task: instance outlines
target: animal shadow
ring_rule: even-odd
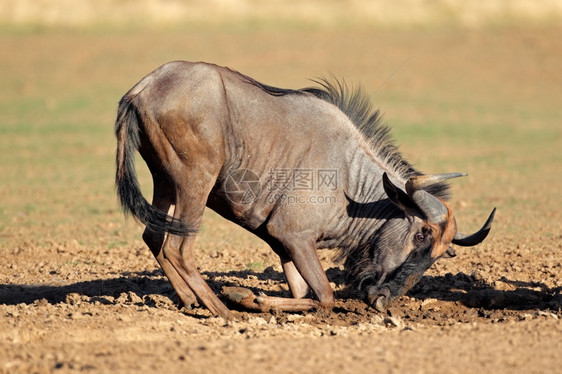
[[[148,296],[154,294],[164,295],[173,299],[175,294],[171,286],[160,270],[150,272],[146,271],[140,272],[126,272],[115,278],[76,282],[77,283],[59,285],[45,284],[24,285],[20,284],[8,284],[0,285],[0,304],[10,305],[25,304],[32,304],[43,300],[50,304],[67,303],[72,303],[75,295],[85,296],[87,301],[92,303],[97,302],[104,304],[115,304],[114,299],[118,298],[124,293],[130,295],[130,299],[140,304],[144,304],[143,300]]]
[[[117,304],[123,301],[123,295],[127,295],[125,302],[152,307],[159,307],[152,296],[159,295],[178,305],[178,300],[173,289],[161,270],[137,272],[126,272],[115,278],[85,281],[61,285],[32,285],[10,284],[0,285],[0,305],[32,304],[44,300],[50,304],[71,303],[76,295],[85,296],[83,303]],[[442,276],[425,276],[408,292],[408,296],[419,300],[434,299],[445,301],[458,302],[469,308],[524,310],[562,310],[562,287],[550,288],[541,282],[527,282],[512,280],[502,277],[499,281],[510,285],[509,290],[500,290],[474,277],[461,272],[454,275],[450,273]],[[207,272],[203,273],[211,289],[219,295],[223,286],[241,286],[249,289],[256,294],[264,292],[259,283],[272,281],[282,283],[285,279],[283,273],[270,268],[260,271],[249,270],[221,272]],[[339,286],[345,285],[345,272],[338,268],[331,268],[326,270],[329,280]],[[338,298],[360,298],[363,296],[347,288],[335,293]],[[290,292],[286,290],[266,290],[267,295],[290,297]],[[252,285],[248,286],[246,280],[253,279]]]
[[[504,277],[494,283],[504,283],[508,285],[507,290],[498,289],[480,279],[462,272],[454,275],[450,273],[443,276],[424,276],[417,285],[410,290],[407,295],[414,298],[423,300],[432,298],[444,301],[458,302],[469,308],[481,308],[489,310],[499,309],[520,310],[547,310],[557,310],[562,308],[562,287],[556,287],[550,288],[541,282],[526,282],[508,279]]]

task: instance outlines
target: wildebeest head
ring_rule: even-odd
[[[380,311],[384,310],[390,301],[403,295],[419,281],[425,271],[439,258],[456,256],[450,244],[465,246],[473,246],[483,241],[489,232],[495,212],[494,208],[483,228],[471,235],[465,235],[457,232],[457,226],[452,210],[448,204],[423,189],[451,178],[463,176],[463,174],[455,173],[410,177],[406,184],[406,192],[393,184],[385,173],[383,177],[383,186],[388,197],[404,214],[387,220],[379,230],[370,247],[369,260],[358,279],[360,289],[365,292],[368,303]]]

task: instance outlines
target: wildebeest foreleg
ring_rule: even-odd
[[[288,236],[291,240],[284,243],[288,255],[291,259],[296,269],[312,290],[317,298],[320,308],[329,309],[333,308],[335,300],[333,290],[330,285],[317,254],[317,250],[314,241],[308,239],[297,234]]]
[[[294,245],[285,245],[287,255],[291,260],[281,255],[283,267],[294,298],[271,297],[264,295],[255,296],[249,289],[224,287],[223,293],[229,300],[248,309],[266,312],[271,310],[288,311],[307,311],[313,309],[331,309],[334,304],[334,294],[316,253],[315,245],[311,241],[301,240],[296,236],[292,236]],[[319,300],[305,298],[297,298],[306,295],[309,286]]]
[[[292,294],[295,299],[301,299],[305,297],[308,293],[310,289],[308,285],[296,268],[294,264],[290,259],[286,258],[281,258],[282,266],[290,289]]]
[[[319,303],[317,300],[309,299],[294,299],[279,297],[274,297],[263,295],[255,296],[250,289],[241,287],[223,287],[222,294],[233,303],[241,306],[247,309],[256,311],[267,312],[276,310],[281,311],[307,311],[315,308],[319,308]]]

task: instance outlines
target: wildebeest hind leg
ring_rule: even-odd
[[[175,291],[183,305],[189,307],[197,302],[196,297],[188,285],[181,277],[168,260],[164,256],[162,249],[167,236],[165,233],[155,233],[145,228],[142,238],[155,257]],[[175,200],[175,194],[169,184],[162,178],[158,178],[154,180],[154,188],[152,205],[160,210],[168,213],[169,215],[173,216],[175,208],[174,202]]]
[[[202,277],[195,263],[193,256],[193,247],[196,235],[193,234],[188,236],[182,237],[174,235],[169,235],[163,246],[164,255],[170,262],[173,267],[194,293],[209,310],[212,314],[227,318],[231,315],[227,307],[221,302]],[[174,217],[178,218],[188,223],[195,228],[199,227],[205,207],[206,196],[192,196],[187,192],[179,192],[177,195],[175,212]]]
[[[221,302],[202,277],[197,268],[193,259],[192,250],[193,244],[195,240],[195,235],[191,235],[187,237],[179,237],[174,235],[170,235],[164,246],[165,255],[174,268],[185,281],[201,301],[209,310],[212,314],[227,318],[231,315],[227,307]]]

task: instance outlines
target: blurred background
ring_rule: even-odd
[[[465,1],[447,0],[403,0],[399,2],[358,0],[336,1],[332,0],[326,1],[312,0],[288,3],[280,0],[257,1],[253,0],[143,0],[135,1],[99,0],[86,0],[78,2],[67,0],[4,0],[0,9],[0,16],[3,22],[19,24],[28,23],[51,25],[83,26],[87,24],[139,25],[201,22],[210,23],[219,23],[225,21],[245,22],[265,20],[323,25],[348,24],[363,22],[378,26],[447,25],[477,26],[511,24],[519,22],[531,22],[535,23],[552,22],[559,20],[562,13],[562,6],[559,0],[544,0],[540,1],[524,0],[469,0]]]
[[[469,172],[470,177],[454,182],[454,203],[465,232],[476,227],[494,205],[499,207],[498,240],[519,237],[558,238],[561,220],[560,198],[562,58],[562,0],[423,1],[285,1],[217,0],[213,1],[3,0],[0,4],[0,87],[0,176],[0,244],[8,249],[26,239],[36,244],[73,241],[90,246],[123,246],[140,238],[141,227],[122,218],[113,192],[114,120],[118,99],[145,75],[167,61],[178,59],[211,62],[231,67],[268,84],[294,89],[311,85],[310,79],[332,75],[367,90],[375,106],[381,108],[404,155],[426,173],[457,171]],[[222,222],[202,227],[213,233],[202,246],[216,247],[230,235]],[[150,197],[151,182],[139,162],[146,196]]]

